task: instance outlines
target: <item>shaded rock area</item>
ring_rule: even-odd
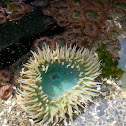
[[[13,44],[18,42],[23,38],[26,36],[30,36],[34,38],[36,35],[36,37],[40,35],[40,34],[46,30],[47,25],[53,22],[53,19],[49,17],[43,15],[41,11],[40,10],[39,14],[37,10],[33,10],[35,11],[29,13],[26,15],[20,20],[15,21],[11,22],[7,22],[1,25],[0,26],[0,50],[1,50],[6,47]]]

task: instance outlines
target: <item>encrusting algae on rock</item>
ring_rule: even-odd
[[[100,93],[97,89],[100,82],[95,82],[95,78],[97,78],[100,74],[100,62],[96,54],[88,50],[83,48],[77,49],[77,46],[72,47],[62,46],[56,45],[56,48],[52,51],[47,44],[41,48],[42,49],[38,48],[36,52],[32,52],[33,56],[29,59],[28,63],[24,64],[24,67],[20,73],[20,76],[18,80],[20,84],[20,88],[18,91],[21,97],[21,103],[24,107],[26,111],[34,121],[42,125],[47,125],[49,124],[54,125],[62,121],[65,123],[68,118],[71,123],[73,120],[73,116],[75,112],[79,115],[80,111],[79,108],[84,108],[84,106],[88,101],[93,103],[92,96],[96,96]]]

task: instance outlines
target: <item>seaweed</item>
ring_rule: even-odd
[[[99,57],[99,61],[100,59],[101,61],[102,74],[100,76],[105,77],[109,78],[107,77],[121,78],[122,74],[123,76],[124,71],[122,69],[118,68],[118,61],[117,60],[113,60],[112,54],[110,54],[106,49],[106,47],[103,43],[99,48],[98,46],[97,52]]]

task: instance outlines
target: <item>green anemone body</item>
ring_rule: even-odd
[[[33,52],[32,51],[33,55],[25,65],[20,74],[20,79],[19,77],[18,81],[20,85],[19,93],[21,97],[21,102],[24,106],[25,110],[35,121],[35,122],[39,122],[42,125],[47,125],[49,124],[54,125],[63,119],[65,123],[67,117],[69,116],[70,121],[73,121],[73,115],[76,110],[77,115],[78,113],[79,115],[79,107],[85,108],[84,107],[84,103],[85,105],[88,101],[93,102],[92,100],[92,96],[96,96],[98,93],[97,87],[98,87],[99,82],[95,82],[95,80],[94,79],[100,75],[100,63],[98,59],[97,55],[96,55],[87,49],[82,48],[77,50],[77,48],[75,45],[72,49],[71,45],[70,47],[65,46],[61,47],[60,48],[57,44],[55,49],[54,50],[50,50],[49,46],[45,45],[40,51],[39,47],[37,52]]]
[[[62,96],[65,90],[71,89],[72,87],[76,85],[79,80],[79,71],[76,70],[78,69],[72,68],[70,67],[66,68],[68,64],[66,61],[63,65],[61,63],[57,63],[49,64],[49,67],[47,72],[46,73],[40,70],[41,68],[38,70],[41,72],[42,82],[37,86],[42,86],[43,88],[44,94],[48,94],[49,99],[56,98],[59,96]]]

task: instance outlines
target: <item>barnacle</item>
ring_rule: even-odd
[[[69,39],[67,40],[75,40],[80,39],[78,38],[82,35],[80,29],[75,29],[71,30],[68,30],[64,33],[66,37],[67,38]]]
[[[74,7],[80,7],[84,5],[82,4],[86,2],[85,1],[77,0],[69,0],[70,5]]]
[[[118,0],[120,1],[117,0],[115,2],[114,0],[114,5],[115,7],[120,9],[124,11],[126,11],[126,1],[124,0]]]
[[[8,10],[13,12],[14,11],[19,11],[17,12],[25,11],[25,6],[22,6],[24,5],[17,3],[19,2],[10,2],[7,4],[7,8]]]
[[[9,98],[12,94],[13,92],[13,90],[12,85],[11,85],[7,83],[1,83],[0,86],[0,98],[5,99]]]
[[[33,8],[31,7],[33,6],[28,5],[23,2],[19,3],[21,2],[10,2],[7,4],[7,8],[6,11],[7,17],[9,20],[10,21],[19,20],[24,16],[26,12],[31,12]]]
[[[51,45],[52,44],[52,40],[47,37],[43,37],[39,39],[36,39],[33,46],[33,48],[37,49],[35,48],[39,47],[40,48],[46,44],[47,45]]]
[[[82,33],[86,34],[87,36],[96,37],[97,37],[100,31],[99,32],[99,27],[95,24],[97,23],[90,22],[86,22],[84,27],[82,29]]]
[[[100,14],[99,9],[91,7],[89,8],[85,8],[85,9],[84,13],[87,19],[87,20],[92,21],[99,21],[100,19]]]
[[[24,64],[24,67],[20,73],[20,76],[18,80],[20,84],[19,93],[21,97],[21,104],[23,104],[27,113],[33,118],[35,122],[39,122],[42,126],[42,124],[46,125],[50,124],[55,125],[59,121],[63,120],[65,122],[67,117],[69,117],[70,121],[73,122],[73,115],[75,111],[79,114],[79,107],[85,108],[84,106],[88,101],[93,102],[92,97],[97,96],[99,91],[97,89],[99,82],[95,82],[94,79],[100,75],[100,63],[97,56],[93,52],[83,48],[77,49],[77,46],[72,47],[62,46],[56,45],[56,48],[52,51],[47,44],[40,49],[38,48],[37,52],[32,52],[33,56],[29,59],[28,63]]]
[[[54,46],[53,47],[55,47],[56,43],[58,43],[59,46],[63,46],[66,45],[68,40],[64,35],[61,35],[61,36],[56,36],[53,38],[53,41],[55,41],[53,42],[54,43]],[[55,43],[54,42],[55,42]]]
[[[13,11],[12,14],[11,14],[8,16],[10,21],[19,20],[26,14],[23,12],[21,12]]]
[[[95,7],[101,9],[106,12],[108,12],[112,5],[112,2],[111,1],[107,1],[107,0],[106,1],[100,0],[95,0],[94,5]]]
[[[79,41],[76,42],[78,47],[88,47],[90,44],[91,46],[92,40],[90,37],[84,36],[86,37],[81,37],[80,36]]]
[[[54,18],[56,21],[57,19],[57,24],[62,27],[65,27],[69,25],[70,23],[70,21],[62,14],[64,13],[59,13],[55,15]]]
[[[79,8],[71,8],[67,11],[69,11],[68,15],[70,19],[71,22],[78,21],[78,20],[82,21],[82,19],[83,15],[81,11],[83,10]]]

